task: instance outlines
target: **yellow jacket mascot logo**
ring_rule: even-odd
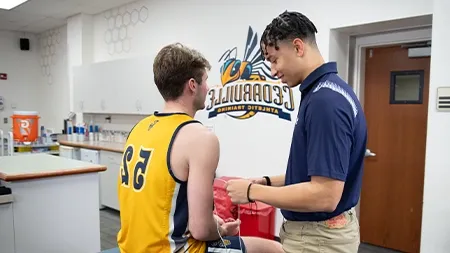
[[[222,86],[218,88],[214,88],[209,91],[209,103],[206,109],[209,111],[208,118],[216,117],[218,114],[225,113],[229,116],[236,119],[248,119],[254,116],[259,112],[277,115],[279,118],[290,121],[291,117],[290,113],[294,110],[294,102],[292,90],[270,74],[270,67],[265,63],[259,47],[258,35],[249,27],[247,40],[244,55],[242,59],[237,58],[237,47],[228,50],[220,57],[219,62],[221,63],[220,74]]]

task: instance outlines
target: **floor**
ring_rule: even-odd
[[[104,250],[113,248],[117,247],[117,242],[116,237],[118,232],[120,228],[120,224],[119,213],[116,211],[108,209],[105,208],[100,211],[100,219],[101,241],[101,250]]]
[[[109,249],[117,247],[116,238],[117,232],[119,231],[120,227],[119,213],[116,211],[108,209],[104,209],[100,211],[101,237],[101,246],[102,250]],[[373,246],[365,244],[361,244],[360,248],[358,253],[394,253],[398,251],[394,251]]]

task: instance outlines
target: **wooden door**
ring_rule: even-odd
[[[364,107],[368,124],[368,148],[376,155],[365,159],[365,164],[360,206],[361,241],[367,243],[404,252],[419,252],[420,246],[423,194],[426,139],[428,104],[430,57],[416,58],[409,58],[407,49],[399,46],[366,49],[366,57]]]

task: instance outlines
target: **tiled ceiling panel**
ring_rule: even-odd
[[[39,33],[65,24],[68,17],[81,13],[92,14],[96,14],[105,10],[136,1],[134,0],[30,0],[11,10],[4,10],[0,9],[0,30],[8,30],[30,32],[35,33]]]

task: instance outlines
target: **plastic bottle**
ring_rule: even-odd
[[[80,130],[78,125],[75,125],[73,134],[71,135],[73,136],[72,140],[74,141],[78,141],[78,134]]]
[[[95,137],[95,141],[99,141],[100,139],[99,126],[97,125],[95,125],[94,130]]]
[[[89,126],[89,130],[88,139],[90,142],[94,142],[95,138],[94,137],[94,127],[91,119],[91,122]]]
[[[78,141],[83,142],[85,139],[85,129],[83,125],[81,125],[79,126]]]
[[[45,127],[42,125],[40,128],[40,143],[45,143],[46,136],[45,133]]]
[[[71,121],[68,121],[67,124],[67,137],[68,141],[72,141],[73,140],[72,136],[73,138],[73,126]]]

